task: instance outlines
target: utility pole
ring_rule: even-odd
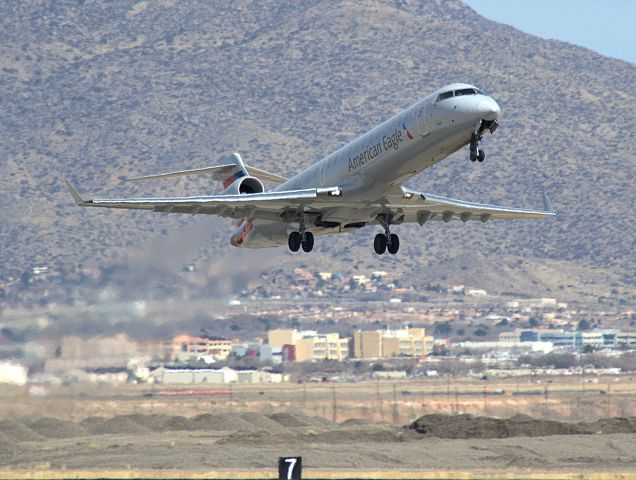
[[[382,400],[380,390],[380,383],[378,379],[376,382],[376,398],[378,407],[380,414],[380,420],[384,422],[384,417]]]
[[[453,408],[453,414],[457,414],[459,413],[458,400],[458,390],[456,385],[455,388],[455,396]]]
[[[399,415],[397,405],[397,400],[396,385],[394,382],[393,387],[393,423],[395,424],[399,423]]]
[[[332,385],[332,421],[337,424],[337,408],[336,393],[336,389],[335,385],[336,384]]]

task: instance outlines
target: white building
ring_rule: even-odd
[[[28,372],[27,368],[22,365],[10,362],[0,362],[0,384],[26,385]]]
[[[161,368],[156,371],[156,378],[159,383],[170,384],[182,384],[205,383],[219,384],[230,383],[234,383],[238,382],[238,375],[236,371],[227,367],[219,369],[169,369]]]

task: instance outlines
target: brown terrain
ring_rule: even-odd
[[[0,177],[0,275],[18,277],[32,266],[45,264],[70,276],[80,266],[95,264],[115,272],[127,263],[135,274],[115,276],[114,281],[135,287],[184,283],[181,265],[195,260],[206,274],[221,281],[236,274],[238,282],[272,265],[338,268],[345,264],[408,271],[416,278],[473,285],[493,291],[545,295],[558,291],[561,298],[595,302],[604,298],[635,303],[634,227],[636,211],[630,187],[636,165],[631,134],[636,128],[636,66],[561,42],[541,39],[485,19],[457,0],[331,2],[238,1],[225,4],[116,0],[104,8],[92,3],[19,2],[7,5],[0,20],[2,38],[0,90],[3,156]],[[440,86],[457,80],[475,83],[498,100],[503,110],[503,126],[484,143],[489,159],[476,167],[460,152],[408,184],[425,191],[502,204],[539,207],[541,191],[549,192],[559,215],[556,221],[400,227],[404,247],[398,258],[373,256],[371,246],[372,230],[318,240],[314,256],[290,256],[282,249],[273,254],[239,253],[229,247],[227,222],[186,217],[76,209],[64,188],[63,179],[72,179],[85,194],[122,195],[209,193],[215,189],[207,178],[127,187],[117,185],[122,177],[215,164],[227,152],[241,151],[247,163],[285,175],[293,174]],[[162,236],[171,240],[160,248],[154,240]],[[232,266],[219,272],[218,263]],[[187,285],[188,295],[198,286]]]
[[[14,474],[30,472],[85,472],[91,475],[108,472],[138,471],[148,476],[172,471],[172,475],[249,471],[256,477],[270,474],[279,455],[302,454],[310,472],[429,472],[475,476],[494,470],[518,475],[576,473],[587,474],[591,472],[636,475],[636,385],[631,379],[607,377],[602,383],[582,386],[574,380],[550,383],[547,395],[544,382],[526,378],[517,382],[464,380],[456,382],[406,381],[392,383],[279,385],[275,386],[236,385],[215,390],[229,395],[162,396],[162,392],[189,392],[193,387],[128,386],[115,388],[81,386],[52,388],[47,397],[26,396],[20,388],[5,392],[0,400],[0,464]],[[210,386],[193,390],[211,390]]]
[[[204,303],[208,316],[218,313],[209,297],[240,292],[247,281],[269,268],[321,270],[386,270],[403,274],[402,286],[418,288],[424,283],[465,284],[501,294],[554,297],[591,304],[636,304],[635,210],[632,183],[636,174],[635,147],[631,142],[636,126],[636,66],[561,42],[541,39],[485,19],[457,0],[276,2],[240,0],[226,3],[115,0],[111,2],[12,2],[4,5],[0,19],[0,143],[0,282],[29,284],[25,273],[38,264],[78,282],[81,267],[99,266],[110,277],[102,296],[175,299],[175,323],[192,297]],[[492,478],[535,476],[614,478],[636,477],[636,382],[627,375],[594,380],[529,378],[511,381],[443,380],[378,383],[218,387],[223,395],[163,396],[172,386],[59,386],[40,393],[8,387],[0,389],[0,478],[219,475],[253,478],[270,476],[279,455],[302,454],[307,470],[327,475],[417,477]],[[548,191],[559,215],[554,221],[464,225],[405,226],[396,231],[405,239],[400,256],[375,257],[371,248],[372,230],[317,240],[315,254],[295,257],[283,249],[264,252],[238,251],[228,245],[228,222],[207,218],[77,209],[62,185],[67,177],[84,192],[110,196],[197,194],[217,191],[207,178],[137,186],[119,186],[122,177],[212,165],[229,152],[240,151],[247,163],[284,175],[293,174],[442,85],[457,81],[474,83],[498,100],[504,113],[501,128],[485,142],[487,162],[475,166],[461,151],[408,184],[431,193],[516,206],[540,206],[540,192]],[[55,301],[74,309],[72,319],[80,324],[91,307],[65,288]],[[130,314],[100,310],[99,326]],[[200,266],[194,282],[181,269],[189,261]],[[144,320],[126,326],[145,331]],[[44,311],[55,311],[41,298]]]

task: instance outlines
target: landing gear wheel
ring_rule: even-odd
[[[310,232],[306,232],[304,236],[304,240],[301,242],[303,251],[308,253],[311,252],[314,246],[314,237],[312,233]]]
[[[480,163],[484,161],[485,157],[485,153],[484,150],[480,149],[479,150],[477,155],[477,159]]]
[[[288,238],[288,245],[289,249],[293,252],[297,252],[299,249],[301,245],[301,236],[299,232],[291,232]]]
[[[387,251],[391,254],[395,254],[398,252],[400,244],[398,235],[392,233],[389,237],[390,241],[387,246]]]
[[[477,153],[473,151],[471,151],[470,154],[470,158],[471,162],[475,162],[477,159]]]
[[[382,234],[378,234],[375,236],[374,243],[374,249],[376,254],[380,255],[384,254],[386,250],[387,246],[387,239],[386,235]]]

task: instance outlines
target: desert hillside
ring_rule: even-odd
[[[211,265],[230,254],[249,264],[259,264],[262,254],[230,252],[228,224],[208,218],[77,209],[63,186],[63,179],[70,179],[85,193],[105,195],[208,193],[217,190],[207,177],[121,187],[118,180],[127,176],[211,165],[228,152],[239,151],[247,163],[285,175],[293,174],[442,85],[457,81],[474,83],[499,101],[504,116],[501,128],[483,144],[488,156],[485,164],[472,164],[463,150],[410,182],[410,186],[442,195],[517,206],[540,207],[542,190],[548,192],[559,215],[555,221],[398,227],[404,243],[398,258],[379,258],[371,252],[372,228],[340,238],[320,238],[313,256],[291,256],[282,249],[274,255],[288,265],[355,264],[383,269],[402,268],[417,277],[441,278],[499,290],[595,299],[593,293],[634,301],[636,217],[632,180],[636,173],[635,147],[631,142],[636,126],[636,66],[561,42],[540,39],[486,19],[459,1],[423,0],[419,1],[309,2],[238,1],[226,3],[118,0],[107,3],[88,1],[6,3],[0,22],[0,115],[2,151],[0,181],[0,277],[17,276],[38,263],[69,270],[91,263],[106,267],[147,255],[159,237],[173,238],[167,251],[150,258],[174,256],[179,260],[167,270],[176,276],[186,260]]]

